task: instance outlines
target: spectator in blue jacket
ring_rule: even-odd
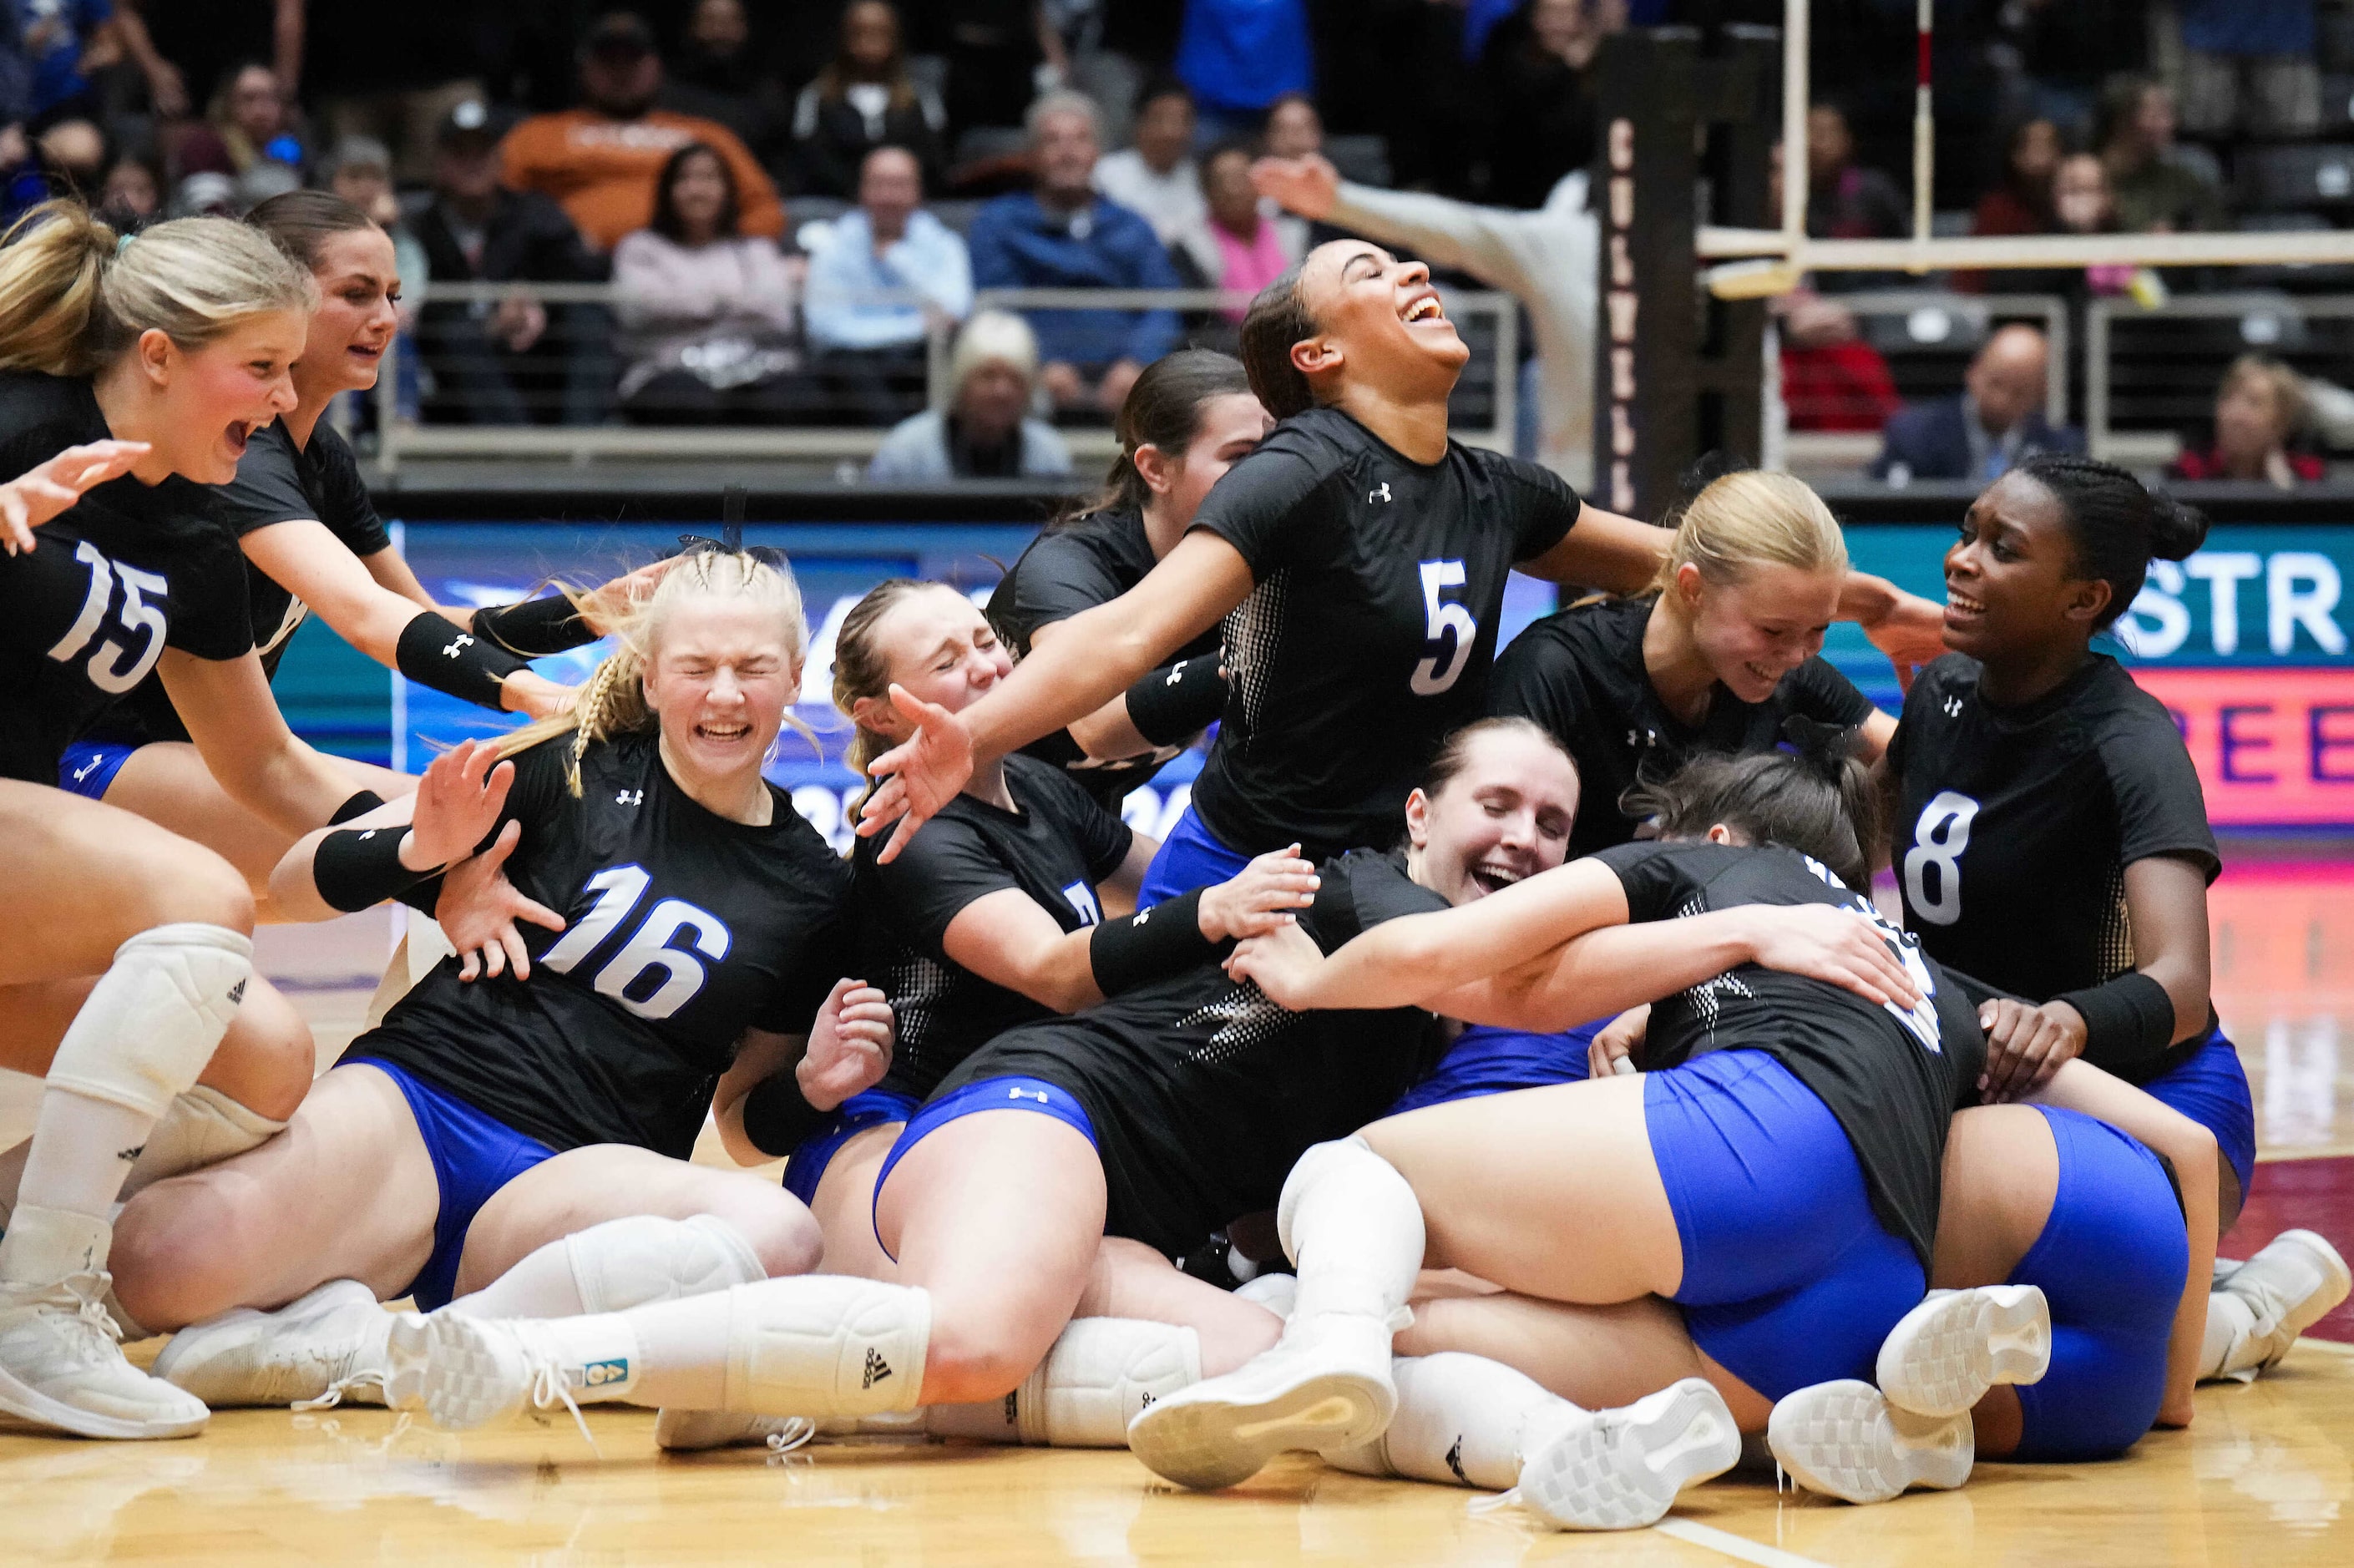
[[[980,288],[1088,289],[1176,289],[1181,281],[1159,238],[1143,217],[1097,196],[1090,181],[1099,152],[1099,116],[1092,101],[1076,92],[1057,91],[1040,96],[1027,114],[1034,182],[1034,191],[992,200],[975,216],[968,238],[974,283]],[[1025,313],[1037,336],[1044,363],[1039,382],[1061,408],[1088,408],[1115,416],[1142,368],[1175,345],[1179,323],[1172,311],[1039,309]]]

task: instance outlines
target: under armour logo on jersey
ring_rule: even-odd
[[[893,1371],[877,1351],[870,1347],[865,1357],[862,1389],[871,1389],[876,1383],[891,1378]]]
[[[618,792],[615,798],[617,804],[631,806],[642,804],[644,791],[641,789],[636,790],[624,789]]]
[[[1458,1436],[1444,1456],[1444,1463],[1459,1482],[1468,1487],[1474,1485],[1461,1465],[1462,1437]]]
[[[1050,1104],[1050,1095],[1044,1090],[1026,1090],[1017,1087],[1009,1088],[1009,1098],[1017,1101],[1032,1099],[1042,1105]]]
[[[1627,744],[1630,748],[1655,747],[1659,744],[1656,731],[1648,729],[1630,729],[1627,735]]]
[[[1383,482],[1368,493],[1368,503],[1377,501],[1385,503],[1390,503],[1393,498],[1390,486],[1387,482]]]
[[[441,652],[445,658],[457,659],[463,648],[473,644],[477,641],[472,636],[461,633],[457,636],[453,641],[442,648]]]
[[[1171,666],[1164,682],[1164,686],[1173,687],[1179,684],[1187,662],[1181,661]]]
[[[1942,705],[1945,713],[1950,718],[1958,717],[1963,708],[1962,699],[1957,695],[1951,695],[1946,698]]]

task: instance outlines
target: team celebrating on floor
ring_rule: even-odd
[[[1975,1458],[2086,1461],[2192,1419],[2196,1382],[2256,1376],[2349,1293],[2346,1264],[2310,1231],[2218,1263],[2255,1168],[2250,1088],[2211,1003],[2206,890],[2221,862],[2175,724],[2094,641],[2206,524],[2116,467],[2069,455],[2027,461],[1973,502],[1946,557],[1943,609],[1857,570],[1822,500],[1785,474],[1723,473],[1659,528],[1594,508],[1547,469],[1450,440],[1447,401],[1469,354],[1422,267],[1358,239],[1328,242],[1257,297],[1234,357],[1187,348],[1147,367],[1125,399],[1108,486],[1044,531],[988,599],[909,578],[880,583],[840,623],[832,686],[870,786],[845,859],[762,774],[810,657],[802,601],[781,555],[701,539],[615,580],[473,610],[434,604],[378,520],[328,405],[376,378],[399,291],[390,238],[339,197],[308,191],[124,237],[67,202],[32,212],[0,248],[0,596],[5,606],[0,903],[18,935],[0,961],[0,1413],[89,1438],[187,1436],[217,1407],[378,1402],[459,1430],[611,1400],[652,1407],[667,1450],[875,1434],[1130,1449],[1172,1482],[1225,1488],[1294,1449],[1362,1474],[1502,1489],[1563,1529],[1648,1525],[1689,1488],[1767,1452],[1803,1488],[1861,1504],[1966,1482]],[[528,722],[404,776],[322,755],[289,730],[269,681],[306,613],[408,678]],[[309,1029],[252,964],[255,923],[315,921],[394,901],[451,946],[317,1078]],[[1189,807],[1158,843],[1120,819],[1122,798],[1215,726]],[[1906,682],[1902,715],[1882,713],[1819,654],[1835,620],[1858,621]],[[1512,570],[1576,588],[1500,652]],[[615,649],[577,689],[533,673],[531,660],[611,637]],[[689,1161],[707,1118],[739,1167],[787,1160],[782,1179]],[[149,1372],[119,1343],[170,1333]],[[1891,867],[1901,917],[1871,898]]]

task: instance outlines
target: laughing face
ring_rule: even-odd
[[[1755,704],[1769,699],[1784,676],[1819,652],[1838,602],[1844,574],[1838,572],[1811,572],[1779,563],[1753,563],[1737,582],[1708,584],[1696,567],[1687,565],[1680,570],[1675,587],[1687,607],[1693,642],[1713,677],[1742,702]]]
[[[659,718],[663,755],[683,783],[694,779],[724,780],[759,771],[798,690],[801,673],[774,610],[752,597],[712,594],[682,600],[663,618],[643,677],[645,698]]]
[[[1943,636],[1948,647],[1983,661],[2084,637],[2110,599],[2110,584],[2077,577],[2076,550],[2062,507],[2042,483],[2015,472],[1995,482],[1973,503],[1944,562],[1947,599]]]
[[[1409,797],[1406,810],[1415,880],[1458,906],[1563,863],[1577,806],[1579,783],[1574,766],[1559,747],[1543,737],[1514,727],[1483,732],[1470,740],[1471,753],[1465,768],[1431,797],[1417,789]]]
[[[184,349],[156,330],[143,334],[137,349],[142,369],[160,397],[154,459],[174,471],[203,484],[225,484],[236,479],[238,465],[252,435],[297,406],[291,370],[303,348],[308,318],[301,311],[279,311],[248,316],[220,336],[196,349]]]
[[[306,387],[334,392],[374,387],[381,362],[398,325],[399,282],[392,241],[382,230],[372,227],[329,235],[322,243],[313,272],[321,292],[320,307],[311,317],[299,373]]]
[[[1419,261],[1400,261],[1380,248],[1357,240],[1328,242],[1310,254],[1301,270],[1301,300],[1320,331],[1293,349],[1294,361],[1313,379],[1337,375],[1379,386],[1393,396],[1417,398],[1447,396],[1470,355],[1430,281],[1428,268]]]

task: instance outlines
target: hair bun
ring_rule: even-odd
[[[2179,562],[2197,551],[2203,544],[2209,529],[2209,521],[2202,512],[2168,495],[2153,493],[2149,532],[2150,553],[2153,558]]]

